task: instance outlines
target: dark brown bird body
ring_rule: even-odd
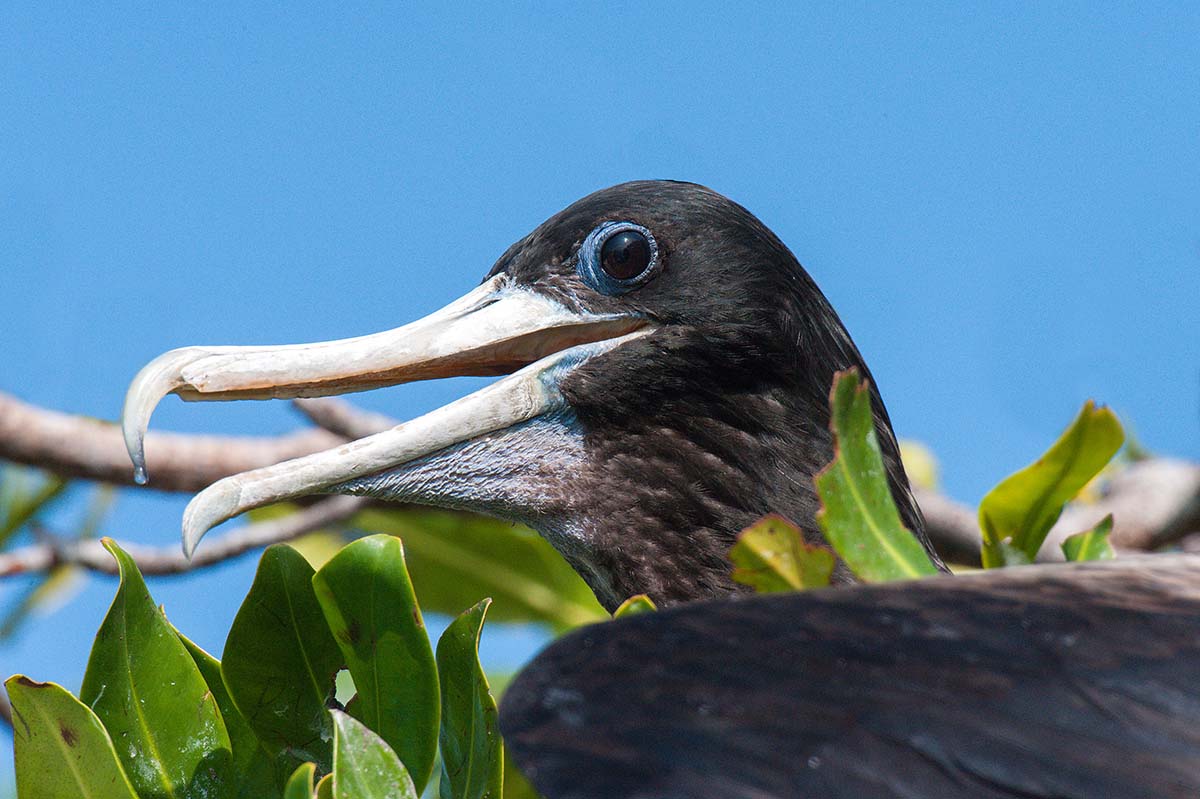
[[[963,576],[694,604],[584,628],[548,647],[509,687],[502,708],[502,731],[516,761],[548,799],[815,797],[857,799],[920,797],[932,799],[1166,799],[1200,795],[1200,556],[1155,556],[1097,563],[1027,567]]]

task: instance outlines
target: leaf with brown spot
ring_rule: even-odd
[[[783,517],[771,514],[742,531],[728,555],[735,566],[731,576],[735,581],[753,587],[757,593],[804,590],[828,585],[835,560],[832,551],[824,546],[806,544],[799,528]]]
[[[349,710],[384,740],[398,755],[420,792],[430,778],[436,754],[439,712],[437,668],[406,567],[402,542],[393,536],[373,535],[347,545],[317,572],[311,581],[329,628],[333,631],[358,693]]]
[[[17,674],[5,683],[14,712],[14,742],[17,791],[20,797],[80,797],[84,799],[138,799],[121,766],[111,739],[98,718],[89,708],[60,686],[52,683],[39,683]]]

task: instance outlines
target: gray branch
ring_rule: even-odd
[[[196,493],[222,477],[322,450],[387,429],[398,423],[394,418],[361,410],[339,399],[298,399],[293,405],[318,427],[273,438],[233,437],[156,433],[147,435],[147,452],[152,489]],[[1106,492],[1096,503],[1072,503],[1052,531],[1040,557],[1049,560],[1062,559],[1058,544],[1068,535],[1088,529],[1110,512],[1116,518],[1112,540],[1117,549],[1142,550],[1169,547],[1185,541],[1189,549],[1200,544],[1200,495],[1200,465],[1171,459],[1151,459],[1130,465],[1110,479]],[[117,425],[39,408],[0,393],[0,458],[37,467],[62,475],[132,486],[132,472]],[[934,545],[952,562],[978,565],[981,538],[974,510],[937,492],[915,491]],[[31,547],[0,555],[0,576],[45,568],[65,557],[90,568],[111,571],[110,559],[97,544],[81,544],[79,551]],[[286,529],[250,525],[200,549],[196,558],[205,566],[289,536]],[[143,549],[148,574],[173,573],[189,569],[179,554]],[[305,510],[315,518],[338,506],[325,499]]]
[[[205,543],[189,561],[179,547],[161,548],[121,542],[121,547],[134,559],[142,573],[148,575],[180,574],[220,563],[247,552],[291,539],[338,523],[351,517],[366,504],[366,500],[357,497],[338,496],[325,499],[282,518],[248,524]],[[51,538],[40,543],[0,553],[0,577],[35,572],[44,572],[58,566],[76,566],[92,571],[113,574],[118,573],[114,559],[97,540],[76,541]]]
[[[133,471],[118,425],[87,417],[71,415],[36,407],[0,392],[0,459],[42,468],[63,476],[81,478],[122,485],[133,485]],[[151,432],[145,439],[151,489],[195,493],[225,476],[323,450],[340,444],[345,440],[322,429],[309,429],[274,438],[208,436]]]

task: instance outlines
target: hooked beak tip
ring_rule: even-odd
[[[182,522],[182,546],[185,556],[190,560],[201,540],[210,529],[231,518],[247,508],[241,507],[241,492],[236,475],[220,480],[193,498],[184,511]]]
[[[206,353],[199,348],[187,347],[170,351],[156,358],[140,370],[131,383],[126,395],[121,418],[123,437],[127,451],[134,468],[134,482],[144,486],[148,481],[144,441],[151,417],[161,398],[187,384],[182,374],[182,367]]]

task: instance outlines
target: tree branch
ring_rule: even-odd
[[[1196,491],[1188,501],[1180,507],[1179,511],[1149,539],[1149,548],[1154,549],[1164,548],[1179,542],[1186,541],[1200,537],[1200,485],[1198,485]],[[1197,551],[1194,547],[1191,551]]]
[[[926,522],[926,531],[939,554],[950,563],[981,567],[981,549],[982,541],[976,513],[965,505],[936,492],[914,487],[913,492]]]
[[[118,425],[87,417],[70,415],[32,406],[0,391],[0,458],[45,469],[60,475],[134,486],[132,469]],[[165,433],[148,433],[146,443],[150,488],[164,491],[197,492],[223,477],[336,446],[345,440],[324,430],[306,430],[275,438],[230,437]]]
[[[289,540],[348,519],[367,504],[367,500],[357,497],[338,496],[325,499],[282,518],[248,524],[204,544],[189,561],[178,547],[162,548],[121,542],[122,549],[129,553],[144,575],[165,575],[185,573],[223,562],[254,549]],[[117,567],[112,557],[97,540],[69,541],[53,538],[38,544],[17,548],[0,554],[0,577],[47,571],[54,567],[68,565],[109,574],[117,574]]]
[[[195,493],[222,477],[322,450],[390,428],[398,422],[385,415],[363,411],[342,400],[323,398],[294,401],[294,406],[321,429],[305,430],[274,438],[230,437],[159,433],[147,434],[147,451],[152,489]],[[1105,494],[1095,503],[1076,503],[1068,507],[1049,536],[1040,559],[1062,559],[1058,544],[1068,535],[1088,529],[1108,513],[1114,514],[1113,544],[1122,549],[1155,549],[1178,544],[1191,534],[1200,532],[1200,464],[1158,458],[1134,463],[1112,476]],[[63,475],[133,486],[132,473],[118,425],[38,408],[0,392],[0,458],[35,466]],[[943,495],[918,489],[915,493],[935,547],[953,562],[978,566],[981,538],[974,510]],[[206,565],[219,560],[215,543],[209,543],[196,555]],[[165,562],[154,555],[153,562],[167,564],[165,574],[185,570],[172,555]],[[22,552],[32,562],[47,555],[29,548],[8,553],[5,559]],[[89,550],[87,557],[107,566],[109,556]],[[223,556],[230,557],[262,544],[250,543]],[[283,539],[266,536],[265,544]],[[21,571],[6,571],[0,566],[0,576]],[[1189,546],[1197,546],[1200,539],[1189,539]]]
[[[359,439],[389,429],[399,424],[400,421],[388,416],[360,409],[348,402],[333,398],[307,398],[294,400],[292,406],[317,426],[335,435],[348,439]]]

